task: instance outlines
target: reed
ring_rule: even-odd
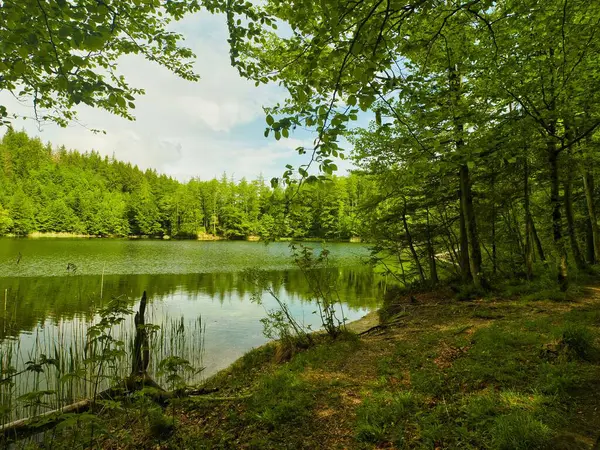
[[[120,305],[116,312],[106,316],[106,309],[89,316],[66,320],[50,321],[40,324],[32,334],[23,334],[16,339],[6,339],[0,343],[0,421],[2,425],[21,418],[34,416],[49,410],[55,410],[85,398],[92,398],[99,392],[126,378],[131,373],[133,340],[136,332],[131,311],[126,305],[130,302],[122,299],[113,299],[108,308]],[[150,364],[147,373],[161,385],[167,381],[159,369],[160,362],[174,356],[187,360],[195,370],[181,374],[187,384],[200,381],[204,351],[205,325],[201,318],[170,317],[157,313],[156,308],[150,307],[150,322],[157,321],[155,325],[147,325],[150,335]]]

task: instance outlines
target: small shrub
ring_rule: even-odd
[[[493,448],[500,450],[531,450],[548,448],[551,440],[552,433],[549,427],[537,420],[529,414],[520,411],[503,416],[497,417],[492,428],[492,440]]]
[[[404,287],[393,284],[387,288],[383,298],[383,304],[378,313],[381,322],[384,322],[399,313],[404,312],[407,302],[406,298],[408,290]]]
[[[342,302],[338,291],[337,280],[337,270],[330,270],[334,268],[329,249],[323,248],[316,255],[313,248],[297,243],[292,243],[290,246],[295,264],[302,272],[309,288],[311,296],[317,306],[317,310],[321,319],[321,324],[323,328],[331,338],[337,338],[346,328],[346,319],[343,315]]]
[[[153,438],[158,439],[165,439],[172,435],[175,428],[174,424],[172,419],[167,416],[163,413],[162,409],[158,408],[153,408],[147,411],[147,417],[150,434]]]
[[[522,300],[526,302],[531,301],[543,301],[566,302],[571,298],[568,292],[562,292],[558,287],[550,289],[543,289],[524,296],[523,295]]]
[[[563,328],[561,342],[567,352],[581,359],[588,360],[590,357],[593,349],[594,337],[593,333],[591,332],[589,328],[577,324],[569,323]]]
[[[460,286],[456,295],[457,300],[465,301],[472,300],[484,297],[486,295],[486,291],[483,288],[474,286],[473,284],[465,284]]]

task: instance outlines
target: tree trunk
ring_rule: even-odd
[[[568,287],[567,253],[562,231],[562,218],[561,213],[558,162],[558,152],[556,148],[556,143],[553,137],[548,137],[548,149],[550,168],[551,194],[552,223],[554,243],[559,257],[557,278],[561,291],[566,291]],[[553,126],[554,131],[556,127],[554,123]]]
[[[429,212],[429,206],[426,210],[427,218],[426,232],[427,234],[427,246],[429,263],[430,273],[430,279],[433,285],[439,282],[435,257],[435,251],[432,240],[431,236],[431,232]]]
[[[573,162],[571,153],[571,149],[567,150],[568,159],[566,162],[566,169],[567,171],[564,183],[564,199],[565,211],[567,222],[567,231],[573,255],[577,268],[581,270],[586,268],[586,263],[583,257],[578,243],[574,217],[572,196],[573,174]],[[573,143],[573,130],[568,120],[564,120],[565,133],[565,137],[568,143]]]
[[[405,287],[407,286],[407,282],[406,275],[402,258],[402,249],[399,248],[397,252],[397,257],[401,270],[402,280]]]
[[[594,179],[593,174],[590,170],[586,170],[583,179],[587,207],[589,219],[591,223],[592,235],[595,258],[595,262],[600,262],[600,234],[595,207],[593,195],[594,195]]]
[[[534,220],[532,215],[531,214],[529,218],[533,240],[537,249],[538,254],[541,260],[545,263],[547,262],[546,258],[541,241],[537,232],[537,231]]]
[[[481,282],[481,252],[477,232],[475,215],[473,206],[471,186],[468,166],[465,163],[460,169],[461,203],[465,218],[467,237],[469,245],[469,265],[474,285],[479,288]]]
[[[460,203],[460,260],[461,276],[462,280],[466,283],[471,281],[472,277],[469,262],[469,252],[467,231],[464,210],[462,206],[462,192],[459,197]]]
[[[593,229],[591,219],[590,221],[589,216],[586,221],[586,258],[588,263],[592,265],[596,264]]]
[[[497,257],[497,253],[496,230],[496,223],[495,216],[496,212],[494,207],[494,211],[493,215],[494,217],[492,221],[492,258],[493,270],[493,274],[496,275],[498,270]]]
[[[492,219],[491,217],[492,225],[492,255],[491,255],[493,270],[493,274],[496,275],[498,270],[497,255],[497,243],[496,232],[497,210],[495,194],[495,185],[496,173],[494,172],[492,179],[492,195],[493,193],[492,202]]]
[[[572,199],[572,183],[570,173],[564,183],[564,200],[567,223],[567,230],[573,255],[577,268],[581,270],[586,268],[586,264],[582,256],[577,239],[574,218]]]
[[[416,265],[421,283],[425,283],[425,278],[423,269],[418,257],[412,238],[412,236],[409,230],[408,223],[406,217],[406,203],[402,214],[402,218],[407,240],[410,250]]]
[[[460,272],[461,267],[460,262],[460,249],[456,250],[459,243],[459,239],[456,235],[452,227],[452,222],[448,219],[447,211],[444,207],[443,214],[439,207],[438,212],[440,219],[441,225],[446,234],[448,239],[445,244],[454,268],[458,267],[457,275],[461,275]]]
[[[144,291],[140,303],[139,309],[134,318],[134,322],[136,329],[133,348],[132,367],[131,376],[141,376],[147,373],[146,372],[149,364],[149,343],[148,334],[145,325],[145,312],[147,301],[146,291]]]
[[[520,254],[524,262],[526,258],[526,250],[524,242],[523,244],[523,239],[520,226],[517,215],[516,209],[513,205],[511,201],[509,201],[509,208],[508,213],[509,215],[508,220],[514,222],[514,232],[518,250]],[[510,217],[512,213],[512,218]]]
[[[461,204],[461,208],[463,212],[469,251],[468,256],[470,272],[474,285],[478,288],[481,284],[481,251],[478,238],[475,214],[474,211],[470,177],[467,163],[460,165],[459,179],[460,177]],[[457,153],[460,155],[465,144],[464,139],[464,120],[460,109],[462,94],[462,84],[461,75],[457,65],[450,64],[448,68],[449,70],[449,83],[453,113],[454,137]],[[465,237],[461,235],[461,248]]]
[[[532,224],[530,206],[529,170],[527,156],[525,156],[524,163],[524,197],[525,219],[525,262],[527,278],[530,281],[533,277],[533,256],[532,233]]]

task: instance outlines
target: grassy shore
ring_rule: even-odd
[[[373,315],[353,326],[355,331],[333,341],[321,335],[316,346],[288,357],[275,342],[250,352],[227,369],[208,380],[204,387],[212,394],[179,399],[164,410],[154,406],[143,409],[135,402],[100,416],[105,434],[95,433],[95,448],[141,448],[370,449],[374,448],[457,449],[591,449],[600,437],[600,288],[590,286],[567,299],[556,300],[544,295],[458,301],[450,290],[387,299],[386,320],[378,326]],[[53,436],[53,448],[62,448],[69,431],[68,426]],[[90,425],[78,425],[77,433],[85,437]],[[73,442],[89,445],[81,436],[64,447],[74,448]]]

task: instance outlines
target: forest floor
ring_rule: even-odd
[[[334,341],[320,335],[318,344],[282,362],[277,342],[251,351],[227,369],[208,380],[204,387],[217,390],[212,394],[180,399],[165,410],[132,408],[117,414],[111,414],[104,424],[106,433],[96,441],[98,448],[144,448],[367,449],[377,448],[472,449],[594,449],[600,433],[600,287],[588,287],[569,302],[519,296],[502,299],[456,300],[450,290],[397,298],[387,321],[375,328],[377,316],[371,315],[354,326],[371,329],[365,334],[350,333]]]

